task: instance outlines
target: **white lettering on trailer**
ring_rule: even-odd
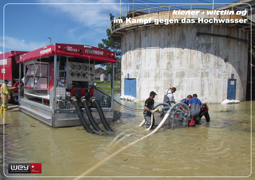
[[[77,49],[73,49],[73,47],[69,46],[67,46],[67,51],[71,51],[75,52],[79,51]]]
[[[0,60],[0,65],[6,65],[7,63],[7,59],[4,59]]]
[[[40,54],[45,54],[51,52],[51,48],[47,48],[49,49],[42,50],[41,49]]]
[[[85,53],[94,54],[99,55],[103,55],[104,52],[103,51],[99,51],[87,49],[85,49]]]
[[[3,67],[1,70],[1,73],[5,74],[3,73],[5,73],[5,69]]]

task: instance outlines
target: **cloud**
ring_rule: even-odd
[[[101,38],[106,37],[106,29],[104,28],[93,28],[93,30],[89,31],[91,30],[85,31],[81,29],[85,29],[82,27],[76,27],[68,30],[68,35],[69,39],[75,40],[77,44],[78,43],[82,43],[85,38],[85,40],[88,39],[93,39],[95,40],[99,38],[99,41],[101,41]]]
[[[109,13],[111,13],[116,16],[118,16],[120,10],[118,1],[114,0],[88,0],[84,2],[85,1],[79,0],[74,1],[72,0],[67,0],[55,1],[52,4],[52,0],[39,0],[39,2],[44,3],[49,3],[48,6],[49,8],[53,8],[53,12],[55,11],[59,11],[63,13],[68,16],[72,20],[83,24],[83,26],[96,27],[102,27],[109,26],[110,28],[110,22]],[[48,13],[49,9],[47,9]]]
[[[5,48],[5,52],[12,50],[20,50],[25,51],[23,50],[30,51],[31,51],[42,47],[47,45],[48,44],[48,40],[47,42],[27,42],[23,39],[18,39],[11,37],[5,36],[5,47],[3,44],[3,36],[1,36],[0,39],[0,47],[4,47]]]

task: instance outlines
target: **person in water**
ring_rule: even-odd
[[[192,97],[193,96],[189,95],[188,96],[180,101],[181,102],[187,105],[188,106],[189,105],[189,101]]]
[[[191,119],[189,123],[190,126],[195,126],[195,124],[199,124],[200,123],[200,119],[199,117],[200,111],[202,104],[200,100],[200,99],[197,98],[197,94],[193,94],[193,98],[189,100],[189,104]]]
[[[207,104],[203,103],[202,104],[200,112],[200,118],[201,120],[202,116],[205,116],[206,122],[210,122],[210,118],[209,114],[208,110],[209,112],[209,108]]]
[[[176,88],[174,87],[170,87],[170,88],[165,90],[164,94],[164,98],[163,102],[168,103],[171,107],[171,103],[175,103],[174,94],[176,90]]]
[[[153,127],[155,119],[154,120],[154,116],[153,115],[153,120],[151,123],[151,114],[152,116],[155,111],[153,110],[154,108],[154,101],[155,95],[157,95],[153,90],[152,92],[151,90],[150,95],[148,99],[146,99],[144,109],[144,113],[143,111],[145,122],[146,120],[146,129],[151,128],[149,127]]]

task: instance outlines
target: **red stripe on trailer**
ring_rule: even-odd
[[[67,56],[79,58],[86,59],[94,60],[95,61],[99,61],[105,63],[116,63],[116,60],[115,59],[103,58],[98,57],[91,55],[81,55],[69,53],[63,52],[57,52],[56,54],[58,55]]]
[[[101,63],[115,63],[117,62],[115,58],[115,53],[111,51],[102,49],[96,47],[85,45],[66,44],[56,43],[57,44],[52,44],[24,54],[20,56],[20,61],[17,63],[19,63],[31,60],[43,58],[56,55],[74,57],[84,59],[89,59],[94,61],[98,61]]]
[[[55,46],[52,44],[47,46],[46,46],[24,54],[20,55],[20,57],[18,63],[19,63],[31,60],[38,59],[45,57],[51,56],[56,54],[54,54],[54,50]]]

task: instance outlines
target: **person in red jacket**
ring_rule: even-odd
[[[201,120],[202,116],[205,116],[206,122],[209,122],[210,121],[210,117],[208,112],[209,110],[209,106],[208,108],[207,104],[203,103],[202,104],[200,112],[200,118]]]

